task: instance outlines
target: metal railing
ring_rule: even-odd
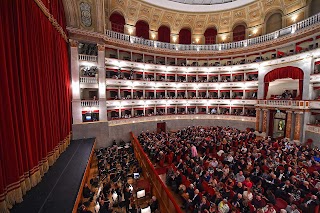
[[[96,62],[97,60],[97,56],[90,55],[80,54],[79,55],[79,60],[84,61],[89,61]]]
[[[223,44],[201,45],[197,45],[189,44],[191,45],[179,44],[175,44],[162,42],[141,38],[120,33],[108,30],[107,29],[106,35],[107,37],[120,40],[125,41],[136,44],[144,45],[157,48],[174,50],[185,51],[210,51],[225,50],[245,47],[270,41],[290,34],[296,32],[313,25],[320,23],[320,13],[317,14],[297,23],[287,27],[271,33],[257,37],[249,39],[236,42],[232,42]]]
[[[97,100],[81,100],[81,106],[84,107],[98,107],[99,105],[99,101]]]

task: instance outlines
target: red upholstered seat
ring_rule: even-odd
[[[276,198],[276,203],[274,207],[277,212],[278,212],[282,209],[285,209],[287,206],[288,205],[286,201],[281,198]]]

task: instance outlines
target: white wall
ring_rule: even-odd
[[[279,79],[269,83],[269,88],[267,96],[267,99],[270,98],[271,95],[280,95],[286,90],[297,90],[298,92],[297,96],[298,94],[299,96],[299,84],[298,80],[288,79]]]

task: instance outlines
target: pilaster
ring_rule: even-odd
[[[292,125],[292,111],[287,111],[287,114],[286,127],[285,137],[290,140],[291,140],[291,133],[292,127],[291,129]]]
[[[256,108],[256,115],[255,130],[258,131],[259,131],[260,123],[260,113],[261,109],[260,108]]]
[[[80,95],[80,77],[79,66],[78,45],[78,41],[69,39],[70,49],[70,57],[71,71],[72,91],[72,112],[73,124],[78,124],[82,123],[82,111]]]
[[[98,50],[98,74],[99,94],[99,120],[102,121],[107,121],[107,115],[106,96],[106,81],[105,62],[105,46],[101,44],[97,44]]]
[[[262,128],[262,132],[263,132],[267,134],[267,127],[268,121],[267,123],[268,117],[268,109],[263,109],[263,113]]]
[[[302,118],[303,112],[295,112],[295,122],[294,127],[295,125],[294,136],[294,141],[299,142],[301,142],[301,136],[302,122]]]

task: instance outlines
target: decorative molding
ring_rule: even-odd
[[[77,40],[69,39],[69,43],[71,47],[77,47],[78,49],[79,42]]]
[[[320,134],[320,126],[308,125],[307,126],[306,131],[312,132],[318,134]]]
[[[57,21],[49,11],[46,7],[41,0],[34,0],[34,1],[38,6],[44,14],[48,18],[51,23],[61,35],[66,42],[68,43],[68,37],[61,26],[59,24]]]
[[[256,117],[237,116],[227,115],[210,115],[197,114],[193,115],[175,115],[155,116],[150,116],[134,118],[126,119],[121,119],[108,121],[110,127],[111,126],[115,126],[128,124],[146,122],[158,121],[171,120],[220,120],[218,119],[225,120],[234,120],[248,122],[254,122],[256,121]]]
[[[82,2],[79,4],[81,15],[81,20],[82,24],[86,27],[90,27],[92,25],[91,10],[91,5],[86,2]]]

